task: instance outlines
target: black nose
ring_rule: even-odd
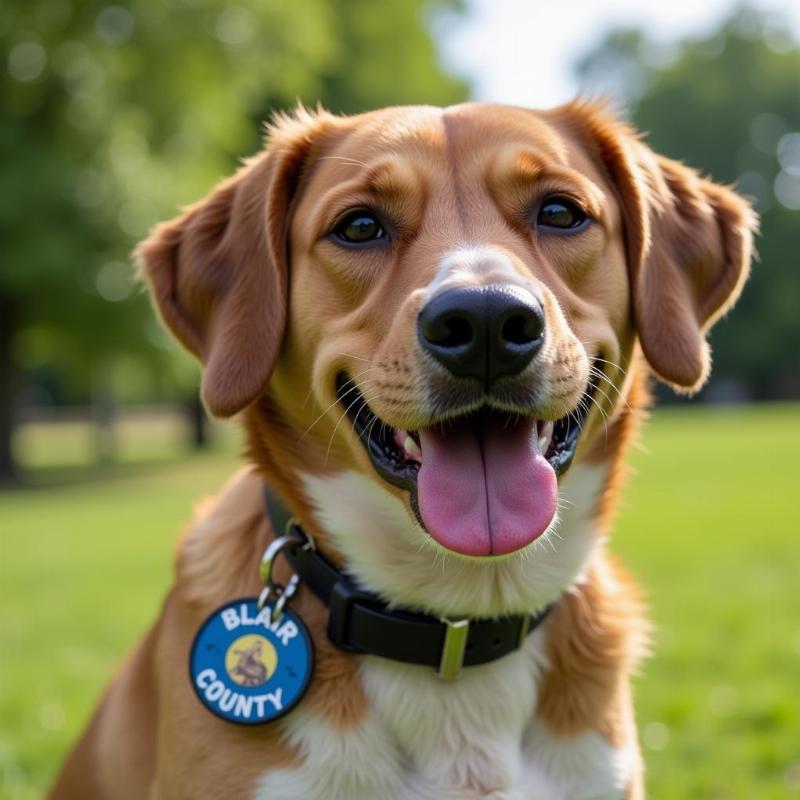
[[[529,364],[543,344],[545,325],[543,309],[535,297],[520,287],[502,285],[464,287],[447,290],[435,297],[424,306],[418,317],[418,336],[422,347],[442,364],[455,376],[476,378],[488,389],[500,377],[518,374]]]

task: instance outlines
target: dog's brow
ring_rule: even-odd
[[[407,160],[400,157],[393,157],[382,161],[371,168],[367,176],[367,185],[372,192],[379,195],[395,196],[413,191],[418,182],[418,176],[412,165]]]
[[[552,163],[528,150],[514,149],[502,155],[489,180],[499,187],[505,186],[509,187],[526,188],[538,183],[550,186],[554,190],[560,188],[566,191],[573,191],[580,195],[587,204],[591,213],[597,216],[602,212],[604,194],[601,188],[591,179],[572,168],[558,163]]]
[[[516,183],[530,183],[537,179],[546,167],[543,159],[537,154],[527,149],[520,149],[515,147],[507,149],[501,153],[497,160],[497,172]]]
[[[529,184],[541,179],[564,180],[570,183],[574,183],[576,179],[581,182],[584,178],[573,169],[569,167],[566,161],[554,155],[537,152],[528,148],[515,145],[507,147],[500,151],[494,162],[494,174],[502,180],[517,184]]]

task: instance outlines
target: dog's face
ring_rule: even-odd
[[[590,535],[557,540],[559,495],[569,494],[570,472],[596,458],[609,421],[623,408],[638,341],[656,375],[679,388],[694,390],[706,378],[708,358],[704,332],[735,298],[747,272],[752,216],[743,200],[676,163],[654,157],[627,129],[578,104],[549,112],[473,104],[450,109],[394,108],[352,118],[300,115],[277,124],[266,152],[179,219],[158,229],[139,251],[162,315],[179,338],[205,363],[204,397],[211,411],[226,416],[248,406],[253,452],[283,486],[300,487],[329,543],[369,587],[396,599],[444,612],[499,613],[548,599],[579,571],[593,543]]]
[[[521,550],[547,531],[557,514],[557,473],[567,469],[592,406],[605,398],[593,389],[609,365],[629,361],[632,342],[624,248],[620,233],[620,212],[599,170],[579,147],[548,123],[525,112],[506,110],[498,117],[475,105],[445,116],[433,109],[391,110],[368,116],[328,148],[306,180],[292,216],[290,234],[292,288],[286,347],[273,379],[273,391],[283,409],[307,394],[309,377],[318,402],[291,411],[298,426],[354,452],[336,453],[335,464],[345,461],[403,500],[434,542],[449,551],[468,556],[501,556]],[[315,414],[333,404],[327,424],[315,423]]]

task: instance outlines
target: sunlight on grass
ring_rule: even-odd
[[[20,465],[27,470],[92,467],[96,458],[97,432],[89,416],[82,419],[48,422],[41,421],[20,424],[15,432],[13,444]],[[121,408],[114,425],[115,463],[148,462],[169,460],[184,454],[190,437],[189,420],[179,409],[148,412],[132,409]],[[208,419],[207,424],[210,435],[218,446],[229,448],[238,438],[236,427]]]

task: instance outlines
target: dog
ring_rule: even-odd
[[[210,414],[243,420],[249,464],[197,511],[178,547],[174,583],[158,620],[116,677],[57,780],[50,798],[227,798],[334,800],[643,798],[643,773],[629,681],[648,645],[638,588],[604,548],[625,469],[623,459],[647,406],[650,374],[684,394],[701,388],[709,372],[708,329],[736,300],[748,273],[756,218],[745,200],[680,163],[654,154],[634,131],[596,103],[577,101],[549,111],[472,103],[447,108],[397,107],[346,117],[300,109],[271,123],[264,150],[175,220],[156,227],[136,255],[162,321],[203,366],[201,395]],[[233,724],[210,705],[221,694],[233,713],[255,713],[241,686],[186,665],[218,607],[231,625],[262,632],[258,642],[234,644],[250,684],[270,686],[265,652],[296,645],[307,684],[287,705],[288,682],[260,698],[265,724]],[[246,605],[265,589],[267,613]],[[334,577],[322,591],[313,564]],[[351,629],[367,619],[363,642]],[[296,621],[277,629],[279,612]]]

